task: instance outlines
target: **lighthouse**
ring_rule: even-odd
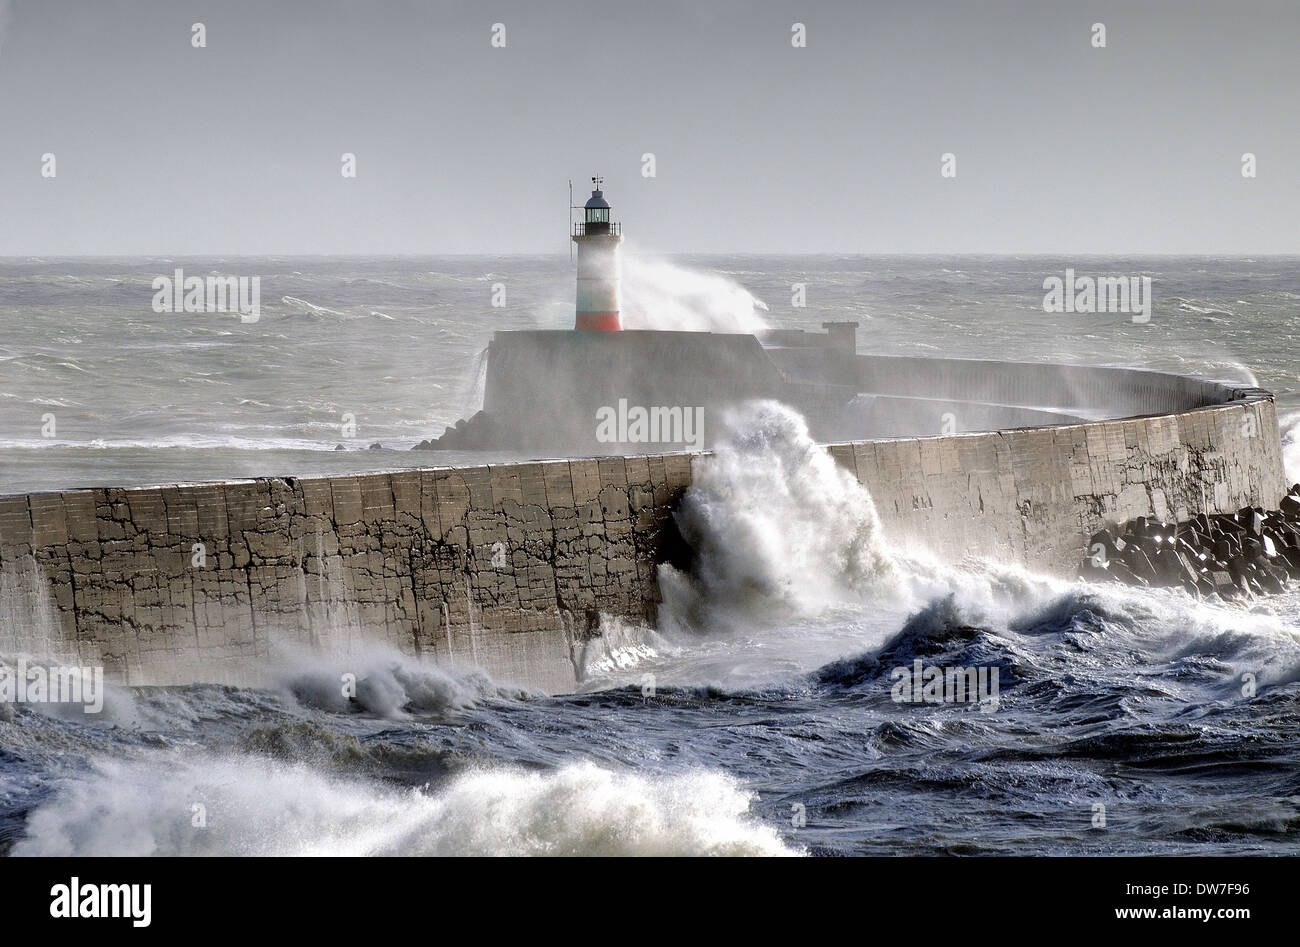
[[[583,220],[574,225],[572,239],[577,245],[576,330],[591,331],[621,331],[620,267],[619,248],[622,237],[619,224],[611,221],[611,208],[601,190],[602,180],[600,176],[594,176],[592,194],[583,207]]]

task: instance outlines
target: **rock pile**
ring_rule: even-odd
[[[1238,599],[1284,591],[1288,579],[1300,579],[1300,483],[1296,483],[1275,510],[1247,507],[1232,514],[1198,515],[1183,523],[1164,523],[1144,516],[1096,534],[1090,538],[1079,575],[1090,580],[1112,579],[1139,586],[1182,587],[1194,595]]]
[[[468,420],[462,419],[457,421],[455,425],[446,427],[443,435],[436,438],[424,440],[414,446],[412,450],[431,450],[448,449],[471,450],[488,448],[500,440],[497,419],[481,410]]]

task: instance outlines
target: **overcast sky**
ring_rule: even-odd
[[[0,255],[241,253],[364,254],[567,252],[566,180],[578,189],[598,170],[632,247],[664,252],[1298,253],[1300,238],[1300,6],[1296,0],[1074,2],[659,0],[639,2],[368,0],[0,0]],[[1242,153],[1257,155],[1258,178],[1242,178]],[[342,153],[357,155],[357,178],[340,175]],[[791,46],[794,22],[806,23],[807,48]],[[1106,24],[1106,49],[1090,45],[1095,21]],[[956,179],[939,175],[945,152],[956,155]],[[195,22],[206,25],[206,49],[190,45]],[[57,177],[41,177],[43,154],[55,154]],[[642,154],[654,153],[657,176],[642,177]],[[491,46],[493,23],[505,24],[505,48]]]

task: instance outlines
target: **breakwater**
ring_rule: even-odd
[[[1114,579],[1131,585],[1181,587],[1195,595],[1235,599],[1281,593],[1289,579],[1300,579],[1300,484],[1294,484],[1275,510],[1246,507],[1234,513],[1200,514],[1185,522],[1165,523],[1143,517],[1098,532],[1091,539],[1080,573],[1091,580]]]
[[[602,615],[653,623],[659,599],[657,565],[682,553],[671,513],[705,453],[568,460],[320,478],[273,478],[141,488],[90,489],[0,497],[0,575],[8,636],[0,650],[22,650],[104,666],[110,678],[135,683],[249,680],[250,670],[278,648],[298,645],[343,652],[365,640],[449,662],[479,666],[500,679],[555,692],[573,689],[602,630]],[[1285,490],[1276,412],[1268,392],[1161,375],[1178,401],[1170,413],[1034,428],[831,444],[826,449],[870,490],[890,541],[922,546],[943,557],[985,556],[1061,575],[1074,575],[1093,535],[1105,526],[1146,516],[1162,522],[1278,505]],[[1158,408],[1161,395],[1155,373],[1136,373],[1136,394]]]

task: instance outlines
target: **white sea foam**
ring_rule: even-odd
[[[627,329],[644,329],[751,333],[768,327],[760,314],[767,306],[733,280],[719,274],[702,272],[657,259],[630,256],[625,258],[622,266],[623,324]]]
[[[316,316],[325,315],[343,318],[349,318],[348,314],[334,309],[317,305],[296,297],[288,296],[282,296],[281,304],[292,310],[302,313]]]
[[[837,605],[873,603],[910,607],[939,595],[962,589],[972,601],[1029,600],[1064,585],[1020,568],[976,561],[954,564],[942,563],[922,550],[897,548],[886,539],[869,491],[812,438],[802,417],[794,410],[772,401],[755,401],[724,417],[724,434],[714,454],[699,463],[677,521],[698,555],[692,585],[698,598],[683,602],[684,583],[666,570],[673,601],[670,616],[685,617],[679,606],[729,612],[759,610],[762,614],[815,615]]]
[[[689,642],[689,660],[675,659],[662,665],[672,682],[745,684],[784,672],[799,673],[849,653],[873,650],[894,634],[908,616],[940,599],[950,600],[949,614],[968,624],[1008,632],[1054,610],[1060,613],[1062,627],[1094,605],[1106,611],[1115,647],[1130,648],[1155,660],[1175,660],[1183,653],[1209,654],[1275,682],[1287,680],[1300,668],[1300,636],[1279,615],[1248,613],[1238,606],[1200,603],[1180,591],[1090,585],[1036,574],[1019,566],[972,558],[952,564],[914,548],[899,550],[884,536],[867,489],[812,440],[796,412],[773,402],[754,402],[730,418],[716,453],[700,462],[679,514],[680,527],[697,552],[696,567],[689,577],[666,565],[660,569],[663,632],[678,643]],[[1292,606],[1285,597],[1276,603],[1284,611]]]
[[[1283,448],[1283,458],[1288,484],[1300,483],[1300,411],[1284,415],[1280,420]]]
[[[306,706],[335,713],[356,711],[403,720],[411,716],[463,711],[491,699],[516,699],[528,696],[528,691],[494,682],[485,672],[476,668],[444,668],[421,658],[405,655],[388,646],[359,640],[343,653],[326,653],[297,646],[278,647],[269,676],[272,689]]]
[[[578,659],[581,674],[580,685],[582,690],[598,690],[626,679],[626,672],[663,657],[677,654],[680,650],[654,629],[603,613],[600,618],[600,634],[583,643]]]
[[[240,667],[227,668],[226,679],[238,679],[247,698],[286,713],[363,714],[397,721],[454,715],[492,701],[522,700],[538,695],[533,691],[496,681],[478,667],[440,666],[429,659],[403,654],[391,646],[342,631],[316,648],[293,642],[274,642],[270,655],[251,657]],[[88,715],[79,704],[42,703],[29,705],[36,712],[92,725],[162,729],[233,711],[222,689],[195,688],[166,692],[147,687],[141,690],[106,681],[102,711]],[[61,649],[57,627],[48,616],[49,602],[31,594],[30,587],[0,571],[0,665],[24,658],[30,665],[96,667],[94,660],[84,661]]]
[[[512,768],[489,768],[460,774],[439,790],[403,790],[364,780],[330,777],[312,767],[253,756],[214,756],[167,753],[144,761],[96,760],[89,772],[69,778],[53,796],[29,815],[26,834],[13,848],[14,855],[46,856],[151,855],[405,855],[795,855],[771,827],[756,820],[750,810],[753,797],[730,778],[714,771],[652,776],[615,772],[583,762],[548,773],[531,773]]]
[[[815,443],[798,413],[774,401],[751,402],[723,417],[724,436],[715,453],[700,464],[682,504],[678,525],[697,553],[695,578],[700,597],[668,603],[670,613],[684,619],[683,605],[690,612],[728,613],[757,607],[770,614],[773,609],[795,614],[887,589],[895,579],[872,500],[863,487]],[[668,587],[676,597],[686,588],[669,577]]]
[[[1074,616],[1088,612],[1103,639],[1088,655],[1078,654],[1071,659],[1094,665],[1094,672],[1103,677],[1115,664],[1136,660],[1155,664],[1180,662],[1183,658],[1212,659],[1220,667],[1223,693],[1235,692],[1242,682],[1241,674],[1251,673],[1259,687],[1287,683],[1300,677],[1300,634],[1294,622],[1300,599],[1294,592],[1267,598],[1248,611],[1236,605],[1194,599],[1179,589],[1144,589],[1115,584],[1077,583],[1065,594],[1031,608],[1021,609],[1012,621],[1021,628],[1054,611]]]

